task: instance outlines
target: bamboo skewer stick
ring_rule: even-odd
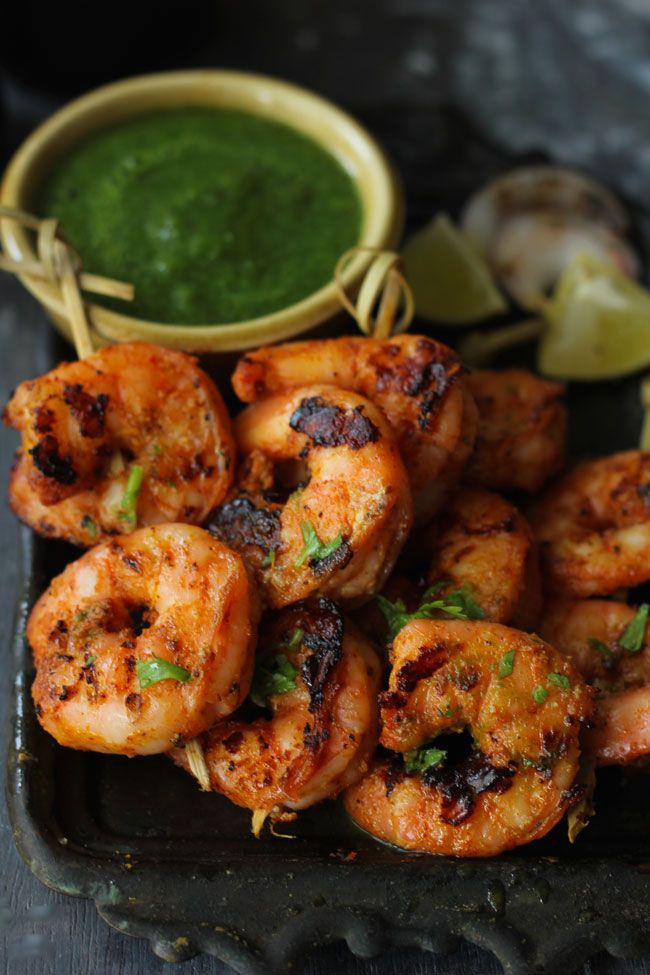
[[[400,255],[394,252],[365,247],[356,247],[341,256],[335,268],[334,277],[340,299],[343,305],[356,322],[363,333],[376,338],[386,338],[407,330],[413,318],[415,309],[412,291],[403,273]],[[343,274],[351,259],[362,252],[373,256],[359,288],[356,303],[352,302],[343,285]]]

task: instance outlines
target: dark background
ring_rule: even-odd
[[[637,203],[642,220],[650,170],[650,4],[645,0],[363,0],[311,2],[300,0],[151,3],[10,3],[0,25],[0,156],[3,162],[28,131],[66,99],[109,79],[145,71],[188,66],[231,67],[271,74],[299,82],[335,100],[362,119],[386,145],[405,177],[411,226],[422,222],[441,206],[452,211],[472,187],[513,160],[551,158],[596,172]],[[49,892],[30,875],[15,852],[4,808],[0,822],[0,961],[12,975],[176,973],[192,975],[223,971],[214,959],[202,958],[174,967],[154,957],[147,943],[117,935],[99,919],[92,904]],[[0,400],[5,401],[16,382],[49,368],[41,338],[49,326],[39,306],[13,279],[0,277]],[[367,963],[352,957],[345,947],[333,946],[305,962],[304,973],[437,973],[497,973],[501,968],[492,956],[470,945],[443,959],[404,949]],[[17,581],[17,528],[4,504],[0,509],[3,570],[0,592],[0,644],[9,644]],[[591,975],[641,975],[650,972],[650,957],[631,963],[599,955],[583,969]],[[2,429],[0,480],[4,483],[16,437]],[[6,672],[2,687],[2,732],[8,731],[6,696],[12,682]],[[442,174],[454,168],[453,192]]]

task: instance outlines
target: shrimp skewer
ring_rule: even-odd
[[[253,702],[271,712],[248,719],[240,715],[217,724],[201,738],[212,787],[243,807],[254,810],[255,832],[268,815],[275,821],[295,819],[295,812],[335,795],[364,773],[378,737],[377,695],[381,673],[380,663],[370,643],[345,619],[332,601],[320,596],[281,611],[267,623],[258,657],[258,668],[251,695]],[[172,756],[177,763],[187,766],[184,749],[180,748]]]
[[[545,607],[540,634],[570,658],[586,680],[598,690],[593,721],[584,738],[584,748],[601,765],[630,763],[650,753],[650,626],[646,623],[648,607],[635,608],[615,600],[554,600]]]
[[[249,403],[292,388],[313,383],[327,383],[358,393],[374,402],[384,413],[393,427],[411,482],[416,522],[426,523],[442,506],[460,477],[473,447],[477,419],[476,408],[464,381],[463,370],[454,352],[443,344],[421,336],[405,334],[384,340],[356,337],[290,343],[261,349],[243,355],[233,375],[233,386],[240,399]]]
[[[569,661],[540,639],[494,623],[416,620],[402,629],[393,645],[393,661],[388,691],[381,696],[382,745],[394,754],[378,758],[366,777],[346,791],[344,799],[348,812],[360,826],[378,838],[407,849],[445,855],[492,856],[542,836],[556,824],[572,801],[580,797],[573,785],[578,768],[580,723],[590,715],[590,694]],[[458,732],[467,728],[474,739],[471,748],[453,759],[453,745],[431,740],[446,732]]]
[[[62,364],[43,377],[21,383],[4,411],[4,420],[22,433],[22,445],[9,483],[10,503],[16,514],[42,535],[61,538],[88,548],[101,539],[143,525],[177,521],[201,523],[211,509],[227,495],[234,475],[234,445],[229,418],[217,387],[189,356],[146,343],[126,343],[105,348],[78,362]]]
[[[611,594],[622,588],[638,585],[650,579],[650,454],[636,449],[581,463],[549,488],[528,513],[531,526],[539,544],[544,584],[550,592],[576,598]]]
[[[201,528],[179,524],[147,527],[99,544],[69,565],[50,585],[34,606],[28,621],[27,636],[35,655],[36,673],[32,693],[40,723],[60,744],[75,748],[132,755],[164,752],[204,731],[217,720],[230,714],[247,695],[253,667],[256,607],[242,560]]]
[[[310,386],[272,396],[250,406],[235,420],[236,439],[245,461],[257,458],[259,470],[253,475],[261,490],[255,493],[243,492],[213,512],[207,525],[219,538],[245,556],[270,607],[281,607],[313,594],[329,595],[348,602],[364,600],[380,587],[392,568],[410,528],[412,519],[412,504],[407,476],[390,427],[380,410],[361,396],[335,387]],[[285,501],[261,489],[273,486],[274,469],[288,464],[297,465],[301,470],[298,486]]]

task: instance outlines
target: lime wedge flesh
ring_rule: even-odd
[[[461,325],[473,323],[507,311],[507,303],[495,284],[488,267],[469,241],[444,214],[440,214],[408,241],[401,252],[414,296],[418,316],[434,322]]]
[[[543,313],[547,326],[538,348],[538,366],[542,373],[564,379],[595,380],[621,377],[650,365],[650,292],[623,274],[619,269],[584,252],[575,256],[560,277],[552,297],[544,304]]]

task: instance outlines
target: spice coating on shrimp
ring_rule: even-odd
[[[650,754],[650,626],[637,608],[612,600],[566,600],[556,599],[545,606],[539,634],[569,657],[587,681],[597,689],[594,718],[584,738],[584,749],[600,765],[629,763]],[[629,626],[634,626],[634,640],[629,637]]]
[[[294,818],[294,812],[336,795],[365,772],[378,736],[377,696],[382,668],[371,644],[345,619],[331,599],[316,597],[288,608],[265,621],[263,643],[258,652],[258,665],[268,676],[279,653],[288,679],[276,686],[271,675],[266,702],[253,698],[272,713],[247,719],[237,716],[216,725],[201,739],[213,789],[220,792],[237,804],[270,815],[273,820]],[[188,767],[183,748],[174,751],[174,760]]]
[[[358,824],[378,838],[407,849],[447,855],[491,856],[542,836],[557,823],[570,803],[581,796],[573,786],[578,767],[580,724],[591,714],[591,695],[568,660],[538,638],[495,623],[418,620],[404,626],[393,644],[393,662],[388,691],[380,696],[382,724],[381,744],[396,754],[378,758],[368,775],[345,793],[346,808]],[[473,739],[471,750],[459,759],[436,755],[431,765],[416,771],[411,763],[413,751],[436,744],[437,735],[469,729]]]
[[[529,521],[539,544],[544,585],[550,592],[577,598],[614,593],[617,589],[638,585],[650,579],[650,452],[632,450],[581,463],[548,489],[529,511]]]
[[[213,512],[207,526],[223,541],[244,554],[270,607],[280,607],[317,593],[348,601],[361,601],[379,589],[391,571],[412,523],[412,503],[407,475],[390,426],[380,410],[362,396],[336,387],[309,386],[284,392],[251,405],[234,422],[238,446],[246,464],[250,457],[257,457],[255,477],[265,483],[260,470],[266,469],[271,479],[273,468],[289,463],[302,468],[301,483],[286,499],[265,491],[241,493]]]
[[[479,418],[474,451],[467,465],[466,478],[469,482],[496,490],[523,490],[534,493],[548,480],[561,471],[565,463],[566,447],[567,412],[562,399],[565,389],[561,383],[543,379],[524,369],[509,369],[500,371],[484,370],[474,371],[467,376],[466,382],[477,406]]]
[[[145,343],[126,343],[107,347],[78,362],[62,364],[43,377],[21,383],[4,411],[4,420],[22,432],[22,445],[10,481],[10,503],[16,514],[42,535],[63,538],[82,547],[91,546],[104,536],[118,534],[142,525],[178,521],[200,523],[212,507],[224,498],[233,480],[235,453],[230,421],[217,387],[188,355]]]
[[[517,628],[531,629],[535,626],[541,606],[541,587],[537,551],[530,528],[521,513],[509,502],[493,493],[475,488],[467,488],[460,490],[441,515],[439,521],[440,526],[433,542],[434,556],[427,575],[429,584],[447,580],[451,584],[441,590],[441,594],[456,587],[469,586],[473,598],[483,611],[486,618],[495,622],[508,623]]]
[[[240,399],[249,403],[288,389],[310,383],[328,383],[362,394],[381,408],[393,427],[411,481],[416,521],[425,523],[439,510],[460,477],[472,449],[476,432],[477,415],[473,400],[466,387],[462,368],[455,353],[442,343],[418,335],[400,335],[386,340],[358,337],[308,341],[263,348],[246,354],[241,358],[233,376],[233,386]]]
[[[145,528],[100,544],[66,567],[38,600],[29,617],[26,635],[34,652],[36,675],[32,691],[40,723],[62,746],[130,755],[163,752],[207,729],[214,721],[231,713],[248,693],[252,669],[257,609],[242,560],[202,529],[180,523]]]

